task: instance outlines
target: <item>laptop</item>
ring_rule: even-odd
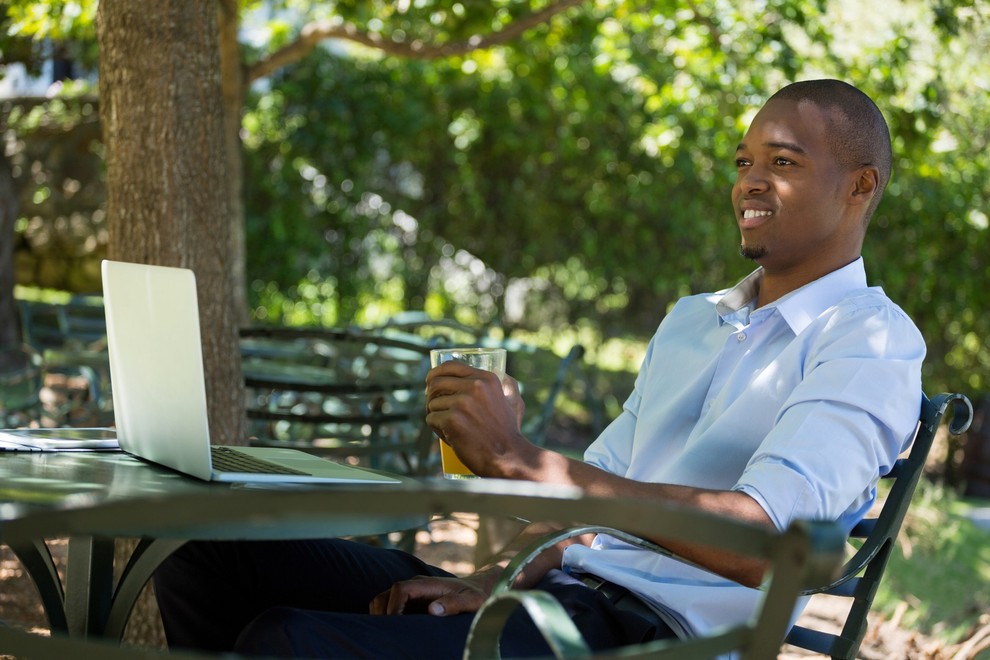
[[[401,483],[397,478],[341,464],[298,450],[279,448],[211,446],[210,439],[195,276],[192,270],[103,260],[102,273],[113,403],[119,447],[129,454],[203,480],[246,483],[341,483],[354,484]],[[222,460],[249,464],[222,469],[214,452],[229,455]]]

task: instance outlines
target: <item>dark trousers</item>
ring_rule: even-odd
[[[169,647],[281,657],[335,658],[461,658],[473,614],[440,617],[415,612],[392,616],[368,615],[368,602],[396,582],[418,576],[451,576],[407,553],[342,540],[315,540],[287,542],[197,542],[184,545],[156,571],[154,582]],[[607,597],[560,571],[552,571],[537,587],[553,594],[564,606],[592,648],[600,650],[671,635],[635,613],[617,609]],[[550,655],[549,649],[521,608],[510,620],[502,636],[503,657]]]

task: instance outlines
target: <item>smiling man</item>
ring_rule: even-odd
[[[877,482],[910,440],[919,410],[924,342],[911,320],[878,288],[868,286],[860,251],[867,227],[891,173],[891,150],[886,124],[877,106],[855,87],[833,79],[794,83],[775,94],[757,114],[735,153],[737,174],[731,197],[744,255],[760,267],[730,290],[682,298],[660,323],[623,411],[577,461],[530,443],[519,430],[519,391],[510,377],[504,388],[494,375],[450,361],[427,374],[427,422],[475,473],[484,476],[577,485],[592,495],[647,498],[688,504],[707,511],[781,529],[797,519],[835,520],[850,529],[872,506]],[[408,555],[336,540],[268,544],[228,543],[188,544],[162,566],[155,581],[169,645],[275,656],[460,658],[471,620],[514,552],[543,527],[529,529],[491,564],[458,578]],[[759,602],[764,567],[717,549],[666,543],[691,564],[635,548],[607,535],[573,540],[544,555],[518,579],[517,588],[537,587],[556,595],[595,650],[664,637],[698,635],[748,619]],[[501,639],[505,657],[546,654],[548,650],[523,614],[513,617]]]
[[[731,196],[742,235],[741,254],[762,265],[765,279],[760,291],[759,307],[858,259],[868,224],[890,177],[892,155],[886,125],[880,112],[857,90],[841,83],[805,82],[781,90],[757,115],[736,152],[737,179]]]

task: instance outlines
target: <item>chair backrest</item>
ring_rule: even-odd
[[[851,538],[863,539],[862,544],[848,560],[834,580],[805,591],[805,595],[824,594],[849,598],[852,603],[840,633],[835,634],[795,625],[786,638],[788,644],[835,658],[855,658],[867,630],[867,617],[921,475],[938,428],[950,404],[956,404],[949,429],[952,434],[961,434],[968,428],[974,412],[970,402],[963,394],[945,393],[931,399],[923,395],[918,426],[914,440],[907,456],[899,459],[884,478],[892,481],[889,492],[877,515],[864,518],[850,533]]]
[[[458,346],[478,344],[489,332],[485,329],[467,325],[451,319],[432,317],[423,311],[407,311],[394,315],[382,324],[364,329],[365,331],[412,340],[420,340],[430,344]]]
[[[429,367],[429,346],[360,331],[317,328],[257,327],[241,331],[242,364],[247,392],[246,412],[253,444],[263,446],[287,446],[325,455],[353,458],[368,466],[424,476],[433,471],[436,455],[436,441],[424,422],[424,376]]]
[[[574,394],[570,390],[579,388],[585,384],[581,378],[581,368],[585,350],[581,344],[575,344],[562,358],[552,351],[511,339],[495,342],[483,342],[484,345],[495,345],[505,347],[508,352],[507,373],[518,381],[526,409],[522,425],[523,435],[538,445],[544,445],[563,397]],[[577,396],[584,396],[587,392],[581,392]],[[576,448],[580,453],[585,447]]]
[[[575,395],[570,390],[580,390],[577,394],[585,405],[590,398],[589,385],[581,370],[585,349],[577,343],[562,358],[553,352],[519,340],[514,337],[504,337],[490,328],[472,327],[450,319],[436,319],[421,311],[412,311],[396,315],[380,326],[367,329],[372,332],[414,340],[418,339],[434,346],[480,346],[505,348],[508,352],[507,373],[519,381],[526,409],[523,425],[524,436],[538,444],[544,444],[559,404],[563,398]],[[603,426],[592,430],[596,436]]]
[[[42,412],[42,404],[40,395],[43,384],[42,360],[40,355],[28,345],[0,347],[0,428],[10,428],[27,425],[40,419]]]
[[[21,319],[24,334],[24,340],[37,350],[42,351],[49,348],[80,347],[104,340],[107,334],[104,307],[100,296],[74,296],[64,303],[51,303],[28,300],[19,300]]]

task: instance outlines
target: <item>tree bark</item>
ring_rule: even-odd
[[[223,96],[224,142],[227,166],[227,187],[230,224],[232,298],[233,310],[240,324],[247,325],[249,320],[247,293],[245,214],[243,196],[243,154],[240,133],[245,96],[245,73],[238,39],[239,19],[239,9],[237,0],[222,0],[219,4],[219,37],[221,80]]]
[[[172,0],[162,3],[139,0],[103,0],[98,6],[97,33],[101,56],[99,70],[100,110],[106,153],[109,250],[110,259],[191,268],[197,277],[211,437],[215,443],[237,444],[244,436],[243,389],[238,340],[238,320],[232,300],[230,225],[227,176],[216,3],[195,0]]]

